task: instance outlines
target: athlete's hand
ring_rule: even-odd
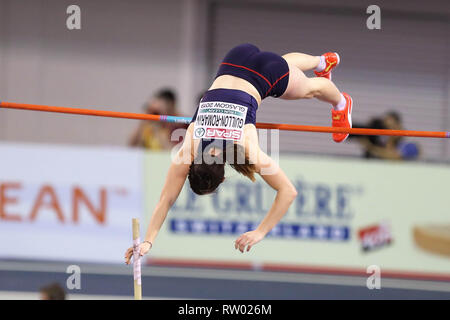
[[[236,239],[235,244],[235,249],[239,249],[243,254],[246,249],[247,253],[251,248],[253,246],[264,238],[265,234],[262,232],[255,230],[254,231],[250,231],[243,234],[238,238]]]
[[[144,242],[139,244],[139,252],[140,256],[142,256],[148,253],[151,248],[151,246],[148,242]],[[133,256],[133,247],[131,247],[126,251],[125,256],[125,262],[127,265],[130,264],[132,256]]]

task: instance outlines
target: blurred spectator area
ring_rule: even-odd
[[[60,284],[56,283],[50,283],[40,288],[40,299],[43,300],[66,300],[66,294],[64,289]]]
[[[353,120],[359,122],[365,122],[393,108],[402,115],[404,128],[415,130],[450,131],[448,38],[449,34],[448,0],[378,1],[381,10],[381,30],[367,30],[366,25],[368,1],[350,0],[341,5],[331,0],[249,0],[237,1],[187,0],[155,1],[136,0],[128,2],[116,0],[78,1],[82,16],[82,30],[68,31],[65,25],[66,9],[73,2],[52,0],[44,1],[0,0],[0,99],[7,101],[91,108],[120,111],[141,112],[142,101],[150,93],[167,86],[173,87],[178,95],[180,116],[192,116],[196,107],[198,92],[208,87],[224,54],[234,45],[249,41],[264,49],[282,54],[291,51],[299,51],[317,55],[330,50],[340,52],[342,62],[332,78],[340,89],[351,94],[355,102]],[[16,111],[0,110],[0,141],[15,141],[126,146],[134,129],[139,125],[139,121]],[[330,107],[314,100],[290,101],[267,98],[258,113],[258,121],[328,126],[330,122]],[[363,151],[354,143],[335,144],[327,134],[290,132],[280,132],[280,151],[352,156],[361,156]],[[450,161],[449,142],[442,139],[420,139],[420,146],[423,160]]]
[[[363,157],[367,159],[398,160],[396,161],[408,160],[418,160],[420,155],[420,147],[418,143],[414,141],[414,137],[409,139],[401,136],[376,136],[350,135],[349,140],[359,144],[363,151]],[[400,114],[394,111],[390,111],[378,117],[372,118],[367,123],[357,123],[353,122],[353,127],[356,128],[379,129],[390,130],[405,130]]]

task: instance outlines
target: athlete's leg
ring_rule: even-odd
[[[352,128],[351,115],[353,102],[350,96],[344,92],[342,95],[333,82],[329,79],[331,76],[332,63],[327,67],[329,70],[315,78],[307,78],[303,72],[307,68],[316,68],[314,57],[303,54],[288,54],[287,59],[289,70],[289,76],[287,88],[280,98],[289,100],[296,99],[302,99],[315,98],[329,103],[333,105],[332,116],[332,126],[337,127]],[[349,135],[345,133],[333,133],[333,140],[336,142],[343,142]],[[334,59],[335,65],[339,64],[339,59]]]
[[[288,86],[281,98],[287,100],[316,98],[322,101],[328,102],[334,106],[337,106],[342,99],[342,95],[333,82],[325,78],[320,77],[312,78],[308,78],[298,66],[288,62],[289,68],[289,79]]]
[[[320,56],[314,56],[302,53],[294,52],[290,53],[288,53],[282,56],[288,63],[293,65],[303,71],[313,70],[313,69],[317,68],[320,62]]]

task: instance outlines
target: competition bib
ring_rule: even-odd
[[[239,105],[225,102],[204,102],[200,103],[194,125],[194,139],[212,139],[210,138],[238,141],[242,139],[247,110],[246,106]]]

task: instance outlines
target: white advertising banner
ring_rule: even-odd
[[[268,211],[276,194],[261,178],[254,183],[228,168],[225,181],[215,194],[198,197],[191,191],[187,182],[160,232],[148,257],[152,261],[161,261],[177,263],[188,261],[197,265],[249,265],[291,270],[361,271],[372,265],[380,266],[381,271],[416,277],[424,276],[450,279],[450,199],[447,186],[450,176],[450,166],[424,163],[403,163],[294,156],[280,156],[280,165],[297,188],[298,196],[277,227],[248,253],[242,254],[234,249],[234,240],[243,232],[254,229]],[[0,147],[0,258],[123,263],[123,251],[132,244],[131,221],[132,217],[141,217],[141,233],[145,234],[150,215],[158,201],[170,162],[169,153],[147,153],[119,148],[89,148],[2,143]]]
[[[132,217],[140,217],[142,212],[142,182],[143,155],[139,152],[116,148],[95,148],[2,143],[0,147],[0,258],[123,263],[123,254],[125,249],[132,245],[131,224]]]
[[[450,179],[450,166],[422,163],[408,163],[310,157],[302,156],[280,156],[280,165],[297,188],[298,196],[278,226],[260,243],[253,247],[249,253],[242,254],[234,249],[234,240],[243,232],[254,229],[268,211],[276,194],[261,178],[254,183],[228,168],[225,181],[217,193],[200,197],[193,194],[187,182],[174,206],[170,211],[166,222],[154,244],[150,259],[178,263],[189,261],[199,265],[203,262],[207,265],[248,264],[259,266],[269,265],[290,270],[366,270],[367,266],[376,265],[384,271],[395,274],[444,277],[450,279],[450,201],[448,183]],[[157,202],[169,163],[167,154],[148,154],[146,174],[152,183],[147,183],[147,213],[151,212]]]

